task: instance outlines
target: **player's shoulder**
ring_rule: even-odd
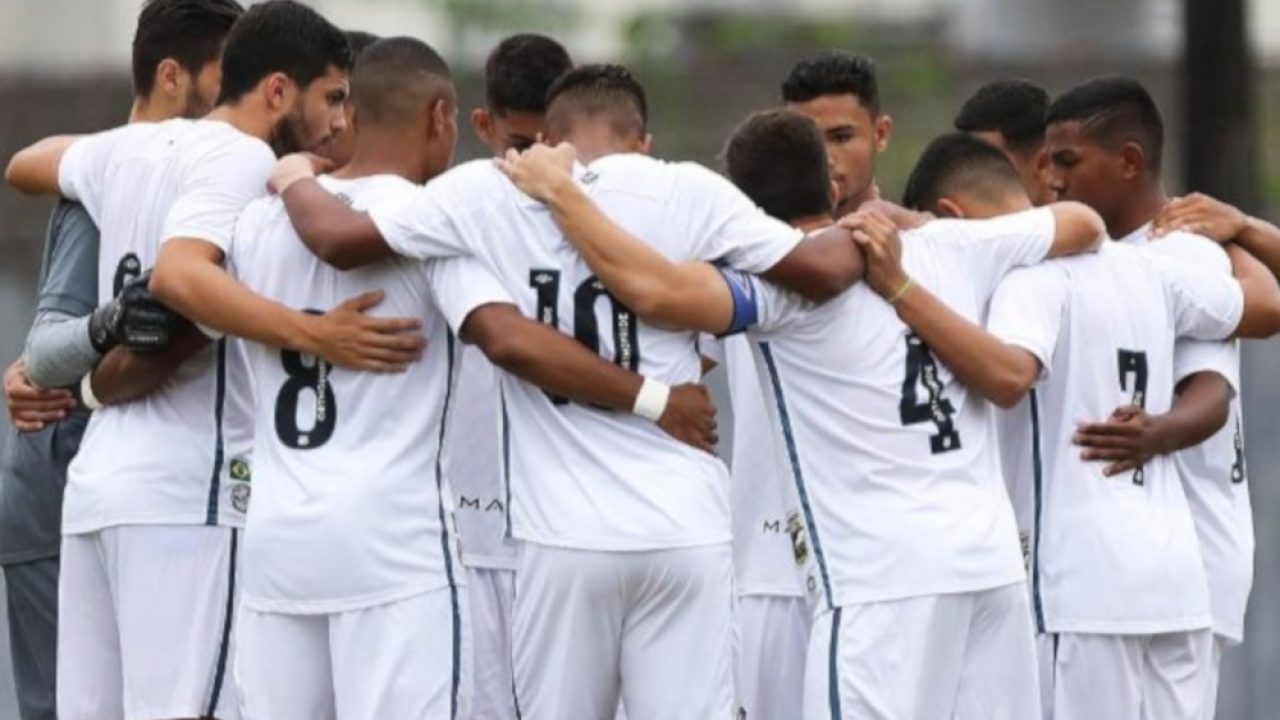
[[[244,132],[225,122],[214,120],[200,119],[196,120],[171,120],[166,123],[185,123],[173,126],[173,133],[179,137],[175,139],[184,146],[182,152],[192,160],[207,161],[216,157],[233,157],[241,161],[269,167],[275,164],[276,155],[269,145],[262,139]]]
[[[1182,231],[1173,231],[1159,238],[1154,239],[1142,247],[1145,252],[1154,255],[1192,263],[1223,272],[1231,272],[1230,260],[1225,250],[1216,242],[1199,234]]]
[[[601,189],[616,190],[662,198],[683,196],[690,192],[705,191],[709,189],[721,190],[732,185],[721,175],[695,162],[687,161],[669,161],[639,153],[616,153],[597,159],[588,166],[581,179],[584,184],[595,185]]]
[[[413,192],[421,187],[401,176],[392,174],[379,174],[353,178],[339,178],[329,175],[321,175],[317,179],[321,186],[348,205],[358,210],[366,210],[373,205],[400,197]]]

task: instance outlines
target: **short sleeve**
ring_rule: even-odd
[[[1240,355],[1238,341],[1207,341],[1184,339],[1175,343],[1174,356],[1174,384],[1181,382],[1189,376],[1202,372],[1214,372],[1225,378],[1231,386],[1234,393],[1238,395],[1240,391]]]
[[[766,272],[796,247],[803,237],[801,231],[769,216],[728,180],[709,170],[693,163],[681,163],[677,168],[677,187],[674,192],[677,203],[677,213],[689,241],[694,243],[696,260],[721,261],[738,270],[757,274]]]
[[[122,138],[137,131],[137,126],[124,126],[76,139],[63,154],[58,165],[58,182],[60,191],[63,196],[81,203],[95,221],[102,216],[102,205],[106,182],[106,175],[111,162],[114,149]]]
[[[725,357],[724,341],[708,333],[700,333],[698,337],[698,347],[700,355],[718,365],[723,365]]]
[[[955,268],[964,268],[979,292],[979,300],[988,300],[1006,274],[1015,268],[1039,263],[1047,257],[1052,247],[1056,231],[1056,223],[1051,210],[1047,208],[1038,208],[984,220],[939,220],[926,226],[926,231],[946,233],[936,245],[941,249],[955,253]]]
[[[421,187],[409,188],[369,206],[368,211],[370,218],[387,244],[399,255],[420,260],[427,260],[473,254],[467,238],[467,225],[477,217],[480,222],[493,201],[495,191],[472,163],[450,171]]]
[[[459,332],[470,313],[480,306],[496,303],[516,305],[515,300],[493,273],[477,260],[470,258],[450,258],[433,261],[428,269],[428,277],[434,301],[455,333]]]
[[[161,243],[177,238],[197,239],[213,244],[226,253],[230,247],[237,219],[244,207],[252,200],[266,194],[266,187],[275,159],[268,146],[260,141],[246,138],[218,148],[215,152],[194,161],[186,172],[181,192],[167,214],[161,236]]]
[[[1065,271],[1053,264],[1013,270],[999,284],[992,297],[988,317],[987,328],[990,333],[1005,343],[1025,349],[1040,361],[1043,373],[1047,374],[1051,366],[1068,300],[1068,279]]]
[[[58,312],[78,317],[89,314],[98,304],[98,273],[99,231],[82,205],[64,200],[52,213],[47,238],[47,252],[38,301],[37,310]]]
[[[1243,290],[1234,277],[1219,272],[1205,272],[1199,265],[1152,253],[1148,256],[1152,265],[1161,274],[1173,312],[1175,332],[1178,337],[1202,340],[1222,340],[1234,335],[1242,317],[1244,308]]]
[[[728,268],[721,268],[721,274],[734,297],[734,313],[733,328],[726,334],[730,335],[745,331],[762,335],[772,334],[785,329],[815,307],[813,303],[760,277]]]

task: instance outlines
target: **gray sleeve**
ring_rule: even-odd
[[[28,336],[25,351],[28,378],[39,387],[62,387],[75,383],[95,366],[100,357],[89,341],[88,316],[97,305],[97,280],[99,239],[98,230],[83,207],[70,201],[62,201],[52,215],[47,236],[36,320]]]

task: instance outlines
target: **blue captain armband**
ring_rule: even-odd
[[[717,267],[728,287],[733,301],[732,319],[728,328],[716,337],[724,337],[744,332],[759,322],[759,299],[753,276],[727,267]]]

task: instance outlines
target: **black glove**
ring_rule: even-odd
[[[110,302],[98,308],[91,317],[89,327],[91,342],[99,352],[104,353],[121,342],[130,350],[140,354],[161,352],[167,348],[172,338],[182,326],[187,321],[152,296],[147,288],[152,274],[150,270],[126,282],[119,295]]]

